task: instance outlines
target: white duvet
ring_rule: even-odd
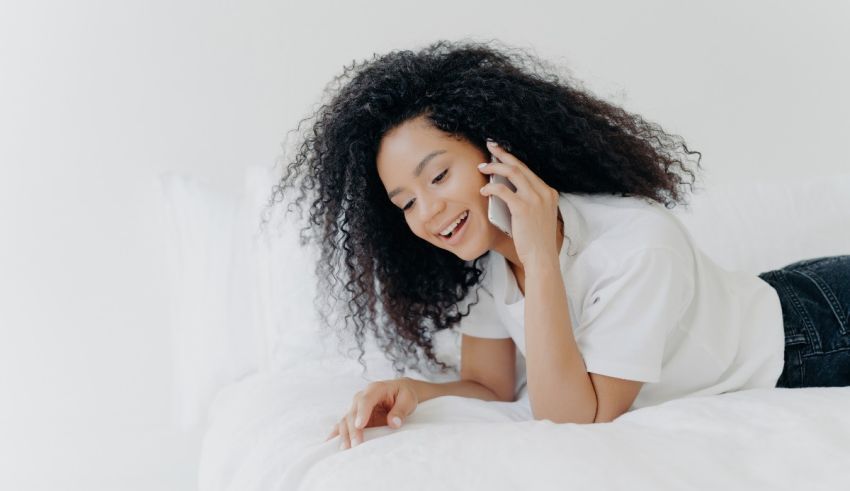
[[[712,396],[686,398],[632,411],[610,423],[585,425],[533,421],[525,390],[517,402],[505,403],[450,396],[423,401],[398,431],[387,427],[365,429],[365,442],[349,450],[338,450],[339,438],[323,441],[351,404],[352,396],[368,384],[356,363],[301,362],[280,373],[256,373],[220,391],[212,407],[201,455],[199,482],[201,491],[390,489],[394,490],[551,489],[609,490],[634,489],[850,490],[850,388],[757,389]],[[373,376],[370,364],[370,381],[393,377],[390,371]]]

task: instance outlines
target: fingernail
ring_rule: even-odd
[[[340,450],[343,450],[345,445],[343,441],[341,441],[339,447]]]
[[[359,416],[357,416],[355,420],[355,426],[359,427],[360,426],[362,422],[362,418]]]
[[[394,417],[393,420],[392,420],[396,427],[397,427],[401,426],[401,422],[402,423],[399,417]]]
[[[478,164],[478,168],[481,169],[487,166],[489,164],[485,162],[486,163],[482,163]]]

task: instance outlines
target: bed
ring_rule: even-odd
[[[272,169],[251,166],[246,173],[243,191],[228,197],[187,176],[162,175],[161,182],[173,238],[175,422],[184,427],[203,425],[204,434],[199,463],[199,490],[213,491],[370,489],[377,486],[398,489],[807,489],[847,489],[850,484],[850,388],[760,389],[681,399],[631,411],[609,423],[578,425],[533,420],[524,383],[518,386],[516,402],[491,402],[451,396],[424,401],[399,429],[366,428],[362,445],[340,451],[338,438],[324,440],[348,408],[355,393],[373,381],[396,377],[370,339],[366,356],[368,370],[338,352],[335,339],[316,336],[310,284],[315,251],[298,248],[294,221],[277,220],[273,237],[258,238],[255,220],[275,175]],[[850,253],[850,173],[803,179],[732,183],[693,195],[690,206],[673,209],[706,252],[724,268],[759,273],[805,258]],[[405,372],[405,376],[439,382],[458,379],[460,334],[445,330],[437,335],[438,357],[454,369],[444,373]],[[206,305],[221,306],[212,315]]]

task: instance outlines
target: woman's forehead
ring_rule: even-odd
[[[412,175],[416,169],[422,167],[423,162],[427,163],[432,158],[441,154],[459,151],[460,143],[453,139],[447,138],[444,133],[433,128],[429,129],[418,127],[399,127],[396,131],[389,133],[382,139],[377,156],[378,171],[381,176],[388,175]]]

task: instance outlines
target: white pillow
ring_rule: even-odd
[[[247,217],[255,213],[244,195],[232,194],[216,190],[192,177],[174,174],[163,174],[158,178],[164,200],[167,222],[170,226],[168,258],[170,275],[172,352],[174,376],[173,413],[176,425],[187,430],[200,423],[212,398],[221,387],[257,370],[265,359],[264,342],[257,328],[256,282],[251,255]]]
[[[318,250],[314,247],[301,247],[298,240],[301,223],[295,212],[288,214],[282,212],[290,203],[289,199],[268,209],[263,208],[255,218],[255,223],[259,228],[261,215],[267,215],[269,220],[258,239],[255,259],[258,285],[259,321],[264,334],[269,360],[265,369],[281,370],[296,362],[299,356],[319,356],[325,349],[316,331],[318,317],[312,304],[316,288],[315,266],[318,260]],[[247,181],[256,202],[266,205],[272,194],[272,187],[276,182],[277,173],[269,169],[254,167],[249,169]],[[309,201],[302,205],[309,209]]]
[[[781,267],[799,260],[824,256],[850,254],[850,173],[830,176],[817,176],[793,180],[764,180],[757,182],[741,182],[715,187],[711,191],[698,193],[691,197],[691,210],[677,207],[672,210],[690,231],[697,245],[721,266],[729,270],[744,271],[756,274]]]

